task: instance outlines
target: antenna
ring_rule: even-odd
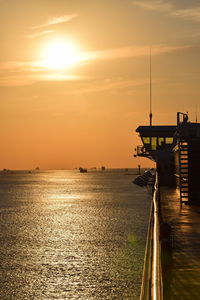
[[[150,72],[149,76],[150,75],[149,87],[149,91],[150,95],[149,93],[150,101],[150,112],[149,116],[150,122],[150,126],[152,126],[152,115],[153,117],[152,112],[152,69],[151,54],[151,46],[150,48],[150,53],[149,62]]]
[[[196,103],[196,123],[198,123],[198,107]]]

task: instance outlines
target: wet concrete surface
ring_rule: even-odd
[[[164,279],[163,281],[165,300],[173,300],[182,299],[180,300],[200,299],[200,206],[191,206],[183,204],[181,208],[180,203],[178,190],[166,187],[161,187],[160,196],[161,194],[161,212],[163,221],[169,224],[171,228],[171,249],[169,257],[169,263],[167,267],[167,276],[164,275]]]

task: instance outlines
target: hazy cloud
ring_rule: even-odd
[[[52,30],[45,30],[40,32],[39,32],[27,35],[26,37],[30,38],[34,38],[45,35],[51,33],[55,32]]]
[[[115,48],[111,49],[107,49],[99,51],[87,52],[81,54],[84,58],[83,62],[80,62],[81,65],[83,65],[84,61],[87,62],[97,60],[95,61],[102,60],[109,60],[125,58],[134,57],[140,57],[149,55],[150,50],[150,46],[128,46],[130,47]],[[10,61],[0,63],[0,71],[9,71],[13,72],[13,71],[17,72],[26,71],[41,71],[46,70],[41,61]],[[165,45],[151,45],[151,54],[156,55],[174,52],[190,48],[192,47],[188,45],[178,46],[180,45],[175,46]]]
[[[33,62],[29,61],[31,62],[8,62],[0,63],[0,86],[19,86],[30,85],[36,82],[43,81],[61,81],[78,80],[82,80],[86,78],[84,77],[69,73],[67,71],[58,72],[60,71],[51,71],[44,68],[40,66],[40,62]]]
[[[104,50],[91,53],[91,57],[98,60],[105,60],[109,59],[110,60],[122,58],[135,57],[140,57],[149,55],[150,49],[150,47],[144,46],[131,46],[129,47],[125,47],[121,48]],[[153,55],[157,55],[186,49],[192,47],[187,45],[183,46],[179,46],[159,45],[154,45],[152,46],[151,47],[151,54]]]
[[[171,12],[173,9],[173,5],[162,0],[142,0],[138,1],[134,1],[131,3],[139,7],[149,10],[156,11]]]
[[[73,14],[60,16],[59,17],[55,17],[44,23],[33,27],[33,29],[36,29],[45,27],[57,24],[62,23],[68,22],[77,17],[78,17],[78,14],[74,14],[76,13]]]
[[[32,82],[48,80],[56,81],[71,80],[84,80],[89,78],[82,76],[81,77],[74,74],[73,75],[73,71],[68,70],[58,71],[52,71],[47,69],[43,66],[41,61],[30,61],[22,62],[19,61],[15,62],[6,62],[0,63],[0,85],[8,86],[17,85],[24,85],[31,84]],[[83,53],[85,58],[85,62],[119,59],[136,57],[149,56],[150,47],[144,46],[131,46],[129,47],[125,47],[100,51]],[[91,88],[80,91],[80,93],[85,93],[104,90],[109,90],[115,87],[126,87],[133,84],[133,81],[120,81],[116,82],[106,81],[102,87],[101,85]],[[151,48],[151,55],[159,55],[187,49],[192,46],[181,46],[159,45],[152,45]],[[134,85],[135,84],[141,84],[141,81],[134,81]]]
[[[26,61],[12,61],[10,62],[4,62],[0,63],[0,69],[1,73],[4,72],[8,72],[12,73],[17,72],[15,73],[26,72],[36,72],[41,71],[44,69],[40,67],[38,62]]]
[[[88,87],[84,88],[70,91],[64,92],[61,94],[74,94],[72,95],[80,94],[84,94],[107,91],[111,90],[122,89],[129,87],[133,87],[146,85],[149,80],[150,79],[132,80],[115,80],[108,79],[101,81],[97,82],[93,81],[92,84],[90,83]]]
[[[140,0],[142,1],[136,0],[138,1],[132,1],[132,4],[139,7],[144,9],[153,11],[164,12],[168,14],[169,16],[174,17],[180,18],[196,22],[200,22],[200,6],[194,7],[193,8],[177,9],[175,7],[172,3],[164,1],[165,0]]]
[[[181,18],[187,20],[195,21],[196,22],[200,22],[200,7],[196,7],[194,8],[186,9],[176,10],[171,13],[172,16]]]
[[[45,73],[41,74],[25,74],[21,73],[23,74],[17,74],[6,76],[0,77],[0,86],[21,86],[30,85],[36,82],[47,81],[54,81],[52,82],[59,81],[67,81],[82,80],[89,79],[82,76],[75,75],[71,74],[64,74],[54,73],[50,74]]]

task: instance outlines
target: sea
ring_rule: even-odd
[[[106,169],[105,171],[99,170],[90,170],[86,173],[81,173],[77,170],[19,171],[0,171],[0,299],[6,300],[45,299],[90,300],[134,300],[139,299],[143,267],[145,247],[151,199],[151,192],[146,187],[142,188],[132,183],[137,173],[137,169]]]

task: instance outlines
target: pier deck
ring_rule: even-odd
[[[172,248],[169,260],[170,262],[167,267],[168,274],[166,278],[163,279],[164,291],[165,299],[175,300],[179,299],[183,300],[196,299],[194,300],[200,299],[200,206],[193,206],[183,205],[181,209],[179,200],[180,198],[178,191],[174,189],[166,187],[161,187],[160,197],[161,195],[161,212],[163,221],[169,223],[171,227],[171,238]]]

